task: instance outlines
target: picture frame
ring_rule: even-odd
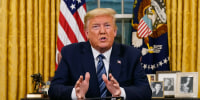
[[[174,97],[175,96],[176,86],[176,82],[177,74],[176,73],[180,71],[157,71],[156,73],[157,81],[163,81],[164,83],[163,88],[164,86],[164,96],[167,97]]]
[[[177,86],[176,90],[175,97],[186,97],[191,98],[189,97],[194,98],[196,98],[198,95],[198,72],[184,72],[180,73],[177,73]]]
[[[156,81],[156,74],[146,74],[150,85],[151,81]]]
[[[151,81],[151,85],[150,85],[152,92],[152,98],[164,98],[164,94],[163,81]]]

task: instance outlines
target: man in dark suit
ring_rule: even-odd
[[[128,100],[146,100],[151,99],[152,92],[149,85],[148,80],[143,69],[140,64],[140,59],[141,55],[139,51],[131,46],[127,46],[115,43],[114,44],[114,39],[117,34],[117,28],[114,15],[117,13],[113,9],[107,8],[98,8],[88,12],[84,19],[85,27],[85,31],[88,41],[86,42],[77,43],[73,44],[63,47],[61,52],[62,58],[58,68],[52,81],[49,90],[49,96],[51,99],[58,100],[79,99],[109,96],[118,97],[116,96],[121,96]],[[99,58],[99,54],[104,57]],[[101,58],[104,61],[100,61]],[[102,90],[102,88],[105,84],[105,86]],[[100,68],[99,66],[104,66]],[[98,70],[103,69],[100,71]],[[98,74],[103,73],[105,74]]]
[[[174,90],[174,86],[171,84],[173,84],[172,81],[174,79],[170,78],[164,78],[164,90],[167,91],[173,91]]]

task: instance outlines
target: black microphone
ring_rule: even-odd
[[[108,76],[108,80],[110,80],[109,76],[110,72],[112,75],[112,71],[113,70],[109,69]]]
[[[111,73],[112,75],[112,70],[110,69],[108,73],[108,74]]]

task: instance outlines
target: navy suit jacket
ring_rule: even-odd
[[[86,98],[100,97],[100,93],[98,80],[97,78],[95,65],[90,43],[88,42],[80,42],[82,43],[77,43],[73,44],[63,47],[62,52],[61,50],[62,57],[61,61],[53,79],[50,86],[49,91],[49,97],[54,100],[64,100],[71,99],[71,94],[72,90],[74,87],[77,80],[79,79],[80,75],[84,76],[86,72],[89,72],[90,74],[89,88],[87,93],[86,94]],[[113,43],[110,60],[109,71],[115,78],[119,83],[120,87],[123,87],[125,91],[127,100],[146,100],[151,99],[151,97],[152,93],[149,85],[148,80],[143,69],[140,64],[140,59],[141,55],[139,51],[131,46],[127,46],[120,44]],[[107,96],[111,95],[112,94],[108,93]]]

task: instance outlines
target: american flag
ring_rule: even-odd
[[[150,18],[149,20],[146,14],[143,18],[142,17],[139,23],[137,33],[138,31],[138,36],[143,38],[148,36],[152,34],[152,26]]]
[[[57,45],[56,56],[56,70],[58,66],[60,53],[63,46],[68,45],[72,43],[82,42],[83,41],[87,41],[86,34],[85,36],[84,29],[84,17],[86,13],[86,4],[85,0],[61,0],[60,5],[60,11],[58,27]]]

